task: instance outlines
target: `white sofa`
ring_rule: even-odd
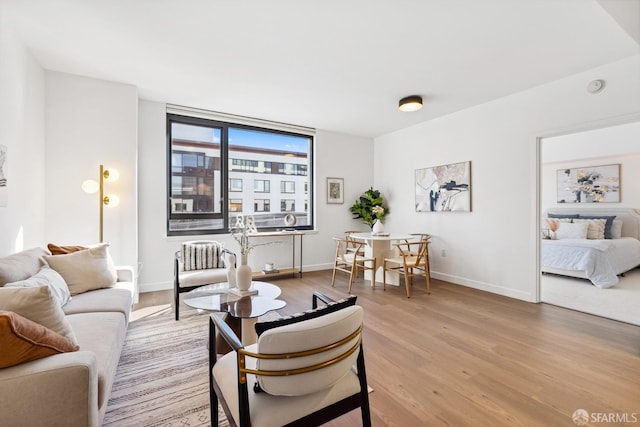
[[[72,328],[79,346],[79,351],[57,354],[0,369],[0,426],[75,426],[100,426],[103,420],[127,329],[135,287],[134,269],[127,267],[116,267],[118,281],[114,286],[85,292],[72,296],[71,300],[63,306],[64,316]],[[44,257],[50,253],[42,248],[34,248],[0,259],[0,286],[4,287],[5,283],[28,279],[46,264]]]

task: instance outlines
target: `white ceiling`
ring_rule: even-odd
[[[210,0],[0,0],[0,16],[15,26],[21,38],[44,68],[136,85],[141,98],[312,127],[361,136],[374,137],[640,53],[640,0]],[[396,108],[399,98],[414,94],[422,95],[426,106],[418,112],[402,113]]]

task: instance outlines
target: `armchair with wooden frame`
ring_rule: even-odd
[[[355,295],[337,303],[322,294],[314,293],[312,302],[314,309],[301,315],[270,322],[256,324],[256,330],[259,334],[257,343],[244,347],[239,339],[217,313],[210,316],[209,339],[209,373],[212,427],[218,425],[218,402],[223,407],[231,426],[247,427],[304,426],[318,426],[360,407],[363,427],[371,425],[366,375],[362,342],[363,309],[355,304]],[[218,359],[216,355],[216,330],[234,350]],[[326,306],[317,308],[317,300],[325,302]]]
[[[368,258],[364,255],[364,242],[354,240],[347,238],[337,238],[333,238],[336,243],[336,249],[332,277],[332,287],[335,286],[336,271],[341,271],[349,274],[349,282],[348,293],[351,293],[352,285],[359,271],[372,270],[374,275],[377,268],[376,260],[374,257]],[[373,282],[375,287],[375,280]]]
[[[421,276],[425,277],[427,294],[430,294],[430,272],[428,250],[430,239],[422,237],[419,241],[410,241],[394,244],[398,251],[398,256],[384,258],[383,263],[383,289],[386,289],[386,275],[388,271],[393,271],[400,274],[404,277],[407,298],[411,297],[411,288],[413,284],[413,278]]]

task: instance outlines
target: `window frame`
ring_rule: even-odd
[[[228,141],[229,129],[238,129],[300,137],[308,139],[307,164],[293,164],[294,174],[282,173],[282,179],[286,176],[306,175],[306,186],[315,192],[314,178],[315,160],[315,135],[311,133],[301,133],[277,129],[278,123],[274,124],[275,128],[270,128],[267,123],[259,123],[259,126],[207,118],[181,114],[167,111],[166,116],[167,162],[166,175],[167,189],[166,193],[167,205],[166,232],[168,236],[190,236],[220,234],[228,234],[230,226],[230,198],[237,199],[230,190],[230,182],[229,175],[231,171],[229,163],[229,145]],[[217,194],[220,195],[214,203],[221,203],[221,213],[184,213],[178,212],[172,213],[171,207],[172,177],[172,123],[174,123],[220,129],[220,188],[214,188],[213,193],[215,199]],[[209,218],[222,220],[222,228],[171,230],[171,220],[180,219],[207,219]],[[313,202],[309,203],[306,197],[304,204],[310,209],[304,213],[308,220],[308,224],[291,227],[279,226],[259,228],[259,231],[274,231],[286,228],[294,228],[298,230],[313,230],[315,226],[315,207]],[[273,161],[264,160],[264,164],[272,165]],[[272,175],[279,175],[279,173],[272,173]],[[286,193],[296,195],[295,191],[291,193]],[[307,191],[303,195],[308,196]],[[273,206],[270,206],[272,212]]]

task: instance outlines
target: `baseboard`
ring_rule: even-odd
[[[461,285],[480,290],[485,291],[504,296],[530,302],[535,302],[535,296],[529,292],[516,289],[503,287],[493,284],[477,281],[462,277],[441,273],[431,270],[431,277],[435,279],[441,280],[455,284]]]

